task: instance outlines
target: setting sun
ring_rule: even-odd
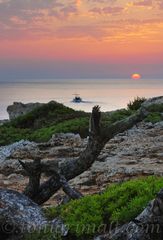
[[[137,73],[133,73],[135,74],[132,74],[132,79],[136,80],[141,78],[141,75]]]

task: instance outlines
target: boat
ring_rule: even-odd
[[[78,103],[82,102],[82,98],[78,95],[80,94],[74,94],[75,96],[72,101],[76,103]]]

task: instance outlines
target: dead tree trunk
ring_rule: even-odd
[[[72,189],[66,180],[64,176],[60,176],[60,180],[62,187],[63,191],[71,198],[69,199],[78,199],[82,197],[84,196],[79,192],[73,188]]]
[[[19,160],[19,162],[25,170],[27,174],[29,177],[29,182],[25,190],[24,189],[24,193],[26,196],[27,194],[30,199],[31,199],[38,193],[40,185],[41,171],[41,159],[39,157],[34,160],[32,165],[30,166],[29,166],[25,163]]]
[[[33,185],[33,177],[31,177],[31,182],[30,180],[29,185],[26,189],[25,194],[31,198],[35,202],[38,204],[42,204],[48,200],[55,192],[59,190],[62,186],[59,175],[64,176],[67,181],[74,178],[90,168],[93,163],[97,158],[103,148],[107,142],[117,134],[122,132],[130,128],[137,123],[143,120],[148,113],[141,108],[136,114],[131,116],[124,120],[115,123],[103,129],[100,128],[100,121],[101,115],[99,107],[95,106],[92,111],[90,123],[90,133],[88,143],[86,149],[80,154],[79,158],[70,160],[62,163],[58,165],[55,163],[51,164],[50,168],[53,173],[51,177],[45,182],[38,187],[38,184]],[[49,167],[46,164],[40,163],[40,172],[46,172]],[[29,169],[31,164],[27,164]],[[37,189],[33,188],[37,185]],[[57,171],[60,174],[56,174]]]

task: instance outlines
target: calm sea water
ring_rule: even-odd
[[[15,101],[19,102],[20,101],[24,103],[33,102],[48,102],[51,100],[55,100],[75,109],[81,110],[90,111],[94,105],[100,105],[102,111],[108,111],[126,107],[127,103],[135,97],[138,96],[142,97],[143,96],[148,98],[150,97],[163,95],[163,79],[161,80],[156,79],[150,80],[125,80],[121,79],[119,80],[115,79],[113,80],[109,79],[103,80],[99,79],[93,80],[88,80],[54,80],[50,82],[45,80],[41,81],[26,83],[0,83],[0,119],[7,119],[8,115],[6,111],[7,106],[11,104]],[[82,103],[73,103],[72,100],[75,93],[79,93],[84,102]]]

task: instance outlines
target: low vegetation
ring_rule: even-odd
[[[62,122],[48,127],[44,127],[34,131],[35,132],[31,133],[28,139],[31,140],[38,142],[44,142],[49,140],[53,134],[58,133],[62,133],[60,132],[66,133],[71,132],[76,133],[80,133],[81,137],[84,137],[88,135],[88,131],[89,119],[88,117],[79,117],[81,118],[76,118],[65,121]]]
[[[54,102],[49,103],[42,106],[38,107],[32,111],[9,122],[1,126],[0,127],[0,145],[6,145],[22,139],[31,140],[38,142],[45,142],[51,138],[52,134],[60,132],[66,133],[67,132],[80,133],[82,137],[88,135],[88,128],[89,118],[90,114],[82,111],[76,111],[72,109],[67,107],[62,104]]]
[[[54,240],[52,239],[58,240],[65,239],[70,240],[74,239],[83,240],[91,240],[96,235],[100,235],[113,228],[117,225],[121,225],[135,219],[136,216],[140,214],[150,201],[154,198],[156,194],[163,186],[163,177],[150,176],[145,178],[140,178],[117,184],[112,184],[103,192],[99,194],[89,195],[77,200],[73,200],[66,204],[56,207],[51,207],[44,209],[46,217],[51,220],[57,217],[61,218],[69,230],[68,237],[62,238],[59,233],[56,235],[53,229],[48,228],[25,235],[25,240]],[[48,141],[54,133],[63,132],[69,132],[78,133],[83,137],[88,136],[88,127],[90,114],[82,111],[76,111],[61,104],[55,103],[50,103],[36,109],[29,113],[1,126],[0,127],[0,145],[4,145],[23,139],[33,140],[37,142],[41,142]],[[102,125],[107,125],[126,118],[137,111],[145,100],[144,98],[137,98],[128,104],[127,109],[123,109],[108,113],[102,113]],[[163,120],[163,104],[153,104],[148,108],[149,114],[144,121],[155,123]]]
[[[49,140],[54,133],[60,133],[58,132],[68,133],[66,132],[79,133],[83,137],[88,136],[88,130],[90,113],[88,113],[81,111],[76,111],[72,109],[67,107],[62,104],[54,102],[49,103],[35,109],[29,113],[19,117],[11,121],[0,126],[0,145],[6,145],[22,139],[34,141],[39,142],[45,142]],[[102,122],[101,120],[103,126],[110,124],[123,119],[129,116],[139,109],[141,105],[146,99],[137,97],[127,105],[127,109],[123,109],[115,111],[102,114]],[[149,107],[150,113],[144,121],[155,123],[163,120],[163,104],[157,105],[155,104]]]
[[[163,121],[163,104],[154,104],[150,106],[149,105],[148,111],[150,111],[150,114],[146,117],[145,121],[147,122],[156,123],[160,121]]]
[[[35,129],[39,129],[43,127],[48,127],[52,125],[60,123],[60,122],[72,119],[84,117],[88,116],[90,114],[83,112],[85,111],[76,111],[59,103],[52,101],[48,103],[38,107],[26,114],[18,117],[16,119],[12,120],[10,124],[14,127],[18,128],[17,127],[25,129],[30,128]]]
[[[145,122],[157,123],[158,122],[163,121],[163,115],[159,112],[154,112],[152,113],[151,113],[146,117]]]
[[[119,109],[121,110],[117,110],[109,113],[104,113],[103,112],[101,121],[103,126],[114,123],[115,122],[120,120],[124,120],[123,119],[128,117],[134,113],[134,111],[125,109]]]
[[[79,133],[83,137],[88,136],[89,120],[90,114],[82,111],[76,111],[61,104],[57,103],[48,103],[43,106],[39,107],[31,112],[25,115],[19,117],[1,126],[0,127],[0,145],[4,145],[12,143],[19,140],[24,139],[30,140],[38,142],[44,142],[49,140],[54,133],[60,133],[58,132],[68,133],[66,132]],[[103,114],[102,119],[102,124],[109,124],[122,119],[130,115],[131,115],[132,111],[122,109],[124,110],[118,110],[110,114]]]
[[[138,110],[141,106],[142,103],[146,101],[146,98],[142,97],[143,98],[137,97],[132,101],[130,101],[127,105],[127,109],[134,111]]]
[[[117,224],[122,224],[130,221],[134,219],[137,215],[141,213],[148,203],[148,202],[154,198],[156,194],[163,186],[163,178],[151,176],[152,177],[141,178],[133,180],[128,181],[120,184],[114,184],[110,186],[101,194],[97,194],[90,196],[86,196],[78,200],[73,200],[67,204],[59,207],[53,207],[45,209],[46,216],[50,219],[53,219],[58,216],[61,217],[70,230],[70,239],[92,239],[93,235],[102,233],[111,226],[113,227]]]

